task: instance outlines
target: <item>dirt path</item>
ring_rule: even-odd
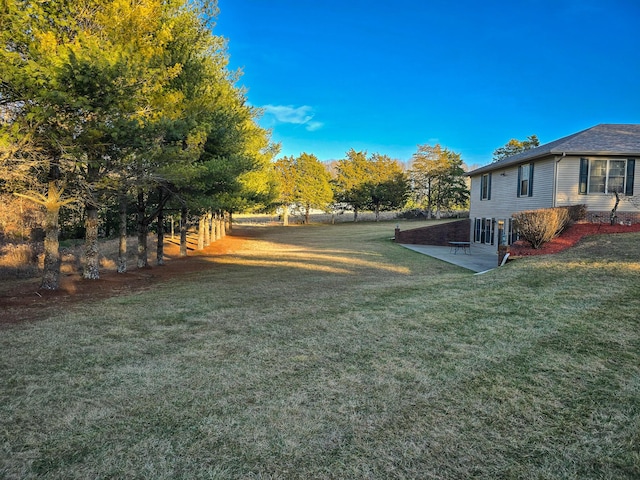
[[[165,244],[165,266],[151,266],[143,269],[131,268],[127,273],[119,274],[114,271],[101,271],[99,280],[84,280],[78,271],[68,274],[61,274],[60,289],[52,291],[39,289],[41,279],[37,278],[16,282],[16,286],[0,293],[0,326],[44,319],[76,304],[117,296],[121,294],[145,290],[170,279],[211,268],[213,264],[206,258],[233,253],[241,249],[247,239],[256,236],[258,232],[254,229],[234,228],[234,234],[226,236],[202,250],[189,252],[188,257],[179,257],[179,245],[170,241]]]

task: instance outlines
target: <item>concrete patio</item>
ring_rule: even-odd
[[[498,264],[497,246],[492,245],[476,244],[472,243],[469,248],[469,253],[465,253],[461,250],[456,251],[448,246],[421,245],[407,244],[401,244],[403,247],[470,270],[476,272],[484,272],[496,268]]]

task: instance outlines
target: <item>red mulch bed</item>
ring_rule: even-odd
[[[616,224],[615,225],[590,223],[576,223],[563,232],[561,235],[555,238],[538,249],[531,248],[527,242],[521,240],[515,243],[511,246],[510,251],[512,257],[522,256],[552,254],[562,251],[574,245],[585,236],[599,234],[610,234],[619,233],[640,232],[640,224],[633,224],[629,226]]]

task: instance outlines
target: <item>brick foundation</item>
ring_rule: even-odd
[[[470,242],[470,229],[471,223],[470,219],[465,219],[457,221],[407,230],[402,231],[396,228],[395,235],[395,242],[405,244],[428,245],[448,246],[450,241],[455,241]]]
[[[610,223],[610,211],[588,211],[586,215],[586,221],[592,223]],[[640,212],[619,211],[615,213],[617,218],[616,221],[618,223],[628,223],[633,224],[640,223]]]

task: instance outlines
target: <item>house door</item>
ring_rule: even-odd
[[[484,219],[484,228],[483,243],[488,244],[493,244],[493,219],[489,218],[485,218],[487,219]]]

